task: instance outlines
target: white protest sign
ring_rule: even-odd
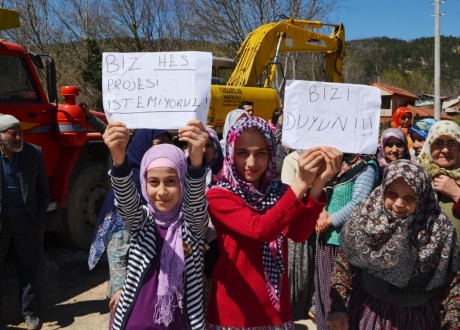
[[[212,54],[207,52],[159,52],[153,53],[143,52],[141,53],[103,53],[102,73],[103,83],[103,100],[104,110],[109,122],[116,120],[126,123],[128,128],[142,128],[177,129],[185,125],[188,120],[198,119],[205,125],[210,101],[210,91],[212,64]]]
[[[300,81],[290,80],[286,84],[283,118],[282,144],[293,149],[306,149],[316,146],[332,146],[346,153],[363,153],[372,154],[376,152],[378,144],[381,98],[380,90],[376,87],[361,85],[307,81]]]

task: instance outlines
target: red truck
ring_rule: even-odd
[[[90,245],[98,213],[104,201],[109,185],[108,173],[109,154],[100,134],[91,129],[81,108],[76,103],[78,88],[74,86],[65,86],[60,90],[65,103],[59,105],[56,84],[56,72],[53,59],[46,55],[31,54],[22,46],[0,39],[0,112],[13,115],[20,120],[25,141],[38,145],[42,148],[50,187],[50,204],[48,210],[48,230],[57,231],[58,235],[66,245],[87,250]],[[0,9],[0,30],[15,27],[14,12]],[[39,78],[38,70],[46,71],[46,92]],[[105,121],[104,114],[93,112],[96,116]]]

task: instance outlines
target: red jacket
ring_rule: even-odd
[[[305,241],[313,231],[319,215],[325,205],[307,196],[301,201],[297,199],[290,187],[284,195],[273,207],[264,213],[259,212],[246,205],[240,197],[226,190],[219,188],[209,189],[207,193],[209,204],[208,209],[216,231],[220,254],[212,276],[212,286],[210,299],[208,304],[207,321],[211,324],[224,326],[243,327],[253,327],[280,324],[291,320],[289,281],[287,273],[287,239],[284,240],[283,251],[285,270],[282,280],[281,293],[281,308],[280,313],[275,309],[270,301],[266,284],[262,260],[262,242],[269,242],[275,240],[282,231],[287,237],[296,242]]]

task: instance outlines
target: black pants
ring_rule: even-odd
[[[19,285],[19,299],[22,315],[34,315],[38,316],[41,307],[40,286],[40,270],[43,253],[43,249],[45,226],[39,226],[33,223],[28,215],[24,214],[19,216],[1,216],[0,241],[0,304],[1,302],[1,295],[2,279],[5,273],[5,261],[10,245],[15,249],[15,257],[17,274]]]

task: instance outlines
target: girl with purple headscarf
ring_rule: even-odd
[[[202,275],[204,236],[207,226],[207,203],[204,193],[205,189],[206,171],[203,160],[203,152],[207,137],[207,133],[199,121],[193,120],[179,130],[179,140],[188,143],[189,153],[188,162],[183,151],[174,146],[164,144],[151,147],[142,158],[140,169],[141,194],[148,203],[144,206],[134,184],[131,169],[131,165],[126,156],[126,145],[129,138],[129,131],[123,123],[119,122],[110,123],[104,135],[104,140],[111,153],[113,165],[110,173],[118,210],[131,236],[127,277],[116,310],[111,329],[204,329],[204,316],[202,304]]]
[[[110,187],[103,205],[97,220],[93,241],[90,247],[88,262],[89,270],[92,270],[97,264],[104,252],[107,251],[107,256],[110,276],[108,289],[109,307],[112,310],[117,303],[126,277],[127,263],[130,236],[124,225],[115,205],[115,199],[112,187]],[[171,136],[169,132],[165,130],[149,129],[138,129],[130,141],[126,151],[126,155],[132,166],[133,176],[138,192],[141,191],[140,184],[139,171],[142,159],[146,151],[155,144],[162,143],[171,143]],[[145,199],[142,204],[146,204]]]

